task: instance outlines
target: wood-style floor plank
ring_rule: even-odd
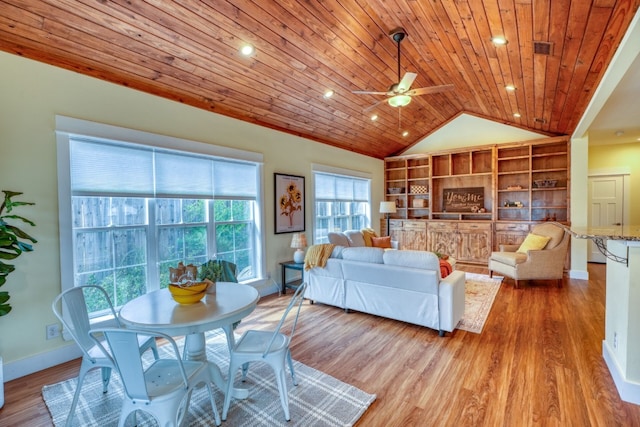
[[[556,288],[553,282],[536,282],[527,284],[516,290],[508,278],[501,287],[482,333],[476,334],[459,330],[441,339],[434,330],[356,312],[346,313],[338,308],[305,302],[292,348],[295,359],[377,396],[376,400],[358,422],[359,426],[640,426],[640,406],[622,402],[602,357],[602,341],[604,337],[605,265],[589,265],[590,281],[565,280],[563,288]],[[0,426],[28,425],[51,426],[51,420],[40,393],[43,385],[57,382],[77,375],[79,361],[73,361],[5,384],[6,403],[0,414]],[[268,328],[277,323],[291,293],[286,296],[271,296],[262,299],[254,312],[240,324],[238,330]],[[479,267],[459,266],[463,270],[482,273],[487,271]]]

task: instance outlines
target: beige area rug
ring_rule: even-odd
[[[465,289],[465,313],[457,328],[463,330],[480,334],[484,325],[504,277],[496,276],[491,278],[487,275],[466,272]]]
[[[249,397],[244,400],[232,399],[227,419],[222,425],[227,427],[298,426],[352,426],[376,398],[376,394],[370,394],[299,362],[293,361],[299,386],[293,386],[287,368],[287,381],[291,422],[285,422],[273,371],[264,363],[251,363],[245,383],[236,382],[249,389]],[[100,427],[117,425],[122,403],[122,387],[118,373],[113,372],[107,393],[103,395],[99,369],[94,369],[85,378],[82,392],[72,426],[93,426]],[[64,426],[78,378],[74,378],[56,384],[43,386],[42,394],[56,427]],[[207,389],[203,387],[194,391],[185,425],[191,427],[215,426]],[[226,377],[229,356],[224,333],[207,333],[207,357],[218,364]],[[138,411],[137,425],[148,427],[158,425],[148,416]],[[216,406],[222,411],[223,394],[214,386]],[[165,346],[160,346],[159,351],[162,355],[166,350]],[[151,353],[147,352],[144,358],[151,359]],[[132,425],[130,417],[126,426]],[[181,340],[176,340],[182,349]]]

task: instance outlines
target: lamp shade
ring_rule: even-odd
[[[388,104],[393,107],[403,107],[407,105],[411,102],[411,97],[408,95],[399,94],[392,97],[388,99]]]
[[[396,206],[395,202],[382,201],[384,202],[380,202],[380,208],[379,212],[382,213],[396,213]]]
[[[306,235],[303,233],[294,233],[292,237],[291,246],[291,248],[300,249],[306,248],[307,246],[307,242]]]

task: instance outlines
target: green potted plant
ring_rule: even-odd
[[[208,293],[215,293],[215,283],[222,278],[223,270],[222,266],[216,259],[212,259],[201,265],[200,269],[199,278],[201,281],[208,282],[209,286],[207,290]]]
[[[4,285],[9,274],[15,270],[15,266],[6,262],[15,259],[24,252],[28,252],[33,250],[32,245],[27,242],[36,243],[38,241],[16,226],[8,223],[8,221],[17,220],[21,221],[35,227],[35,223],[21,216],[10,214],[15,207],[35,204],[31,202],[14,202],[11,198],[21,195],[21,192],[7,191],[3,190],[4,195],[4,199],[0,207],[0,286]],[[12,307],[8,302],[10,297],[8,292],[2,291],[0,294],[0,316],[6,315],[10,312]],[[4,406],[3,369],[2,358],[0,355],[0,408]]]
[[[15,266],[4,261],[15,259],[24,252],[28,252],[33,250],[33,246],[26,241],[37,243],[37,240],[16,226],[8,223],[9,220],[19,220],[35,227],[35,223],[21,216],[8,214],[16,207],[35,204],[31,202],[14,202],[11,198],[21,195],[21,192],[16,192],[3,190],[4,196],[4,200],[0,206],[0,286],[4,285],[9,274],[15,270]],[[0,293],[0,316],[4,316],[11,311],[11,307],[8,301],[10,297],[8,292],[4,291]]]

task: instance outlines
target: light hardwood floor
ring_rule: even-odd
[[[378,396],[356,426],[640,426],[640,406],[622,402],[602,357],[602,341],[604,337],[605,266],[589,265],[590,282],[566,279],[563,288],[556,288],[553,282],[536,282],[516,289],[508,278],[500,289],[482,334],[476,334],[459,330],[441,339],[434,330],[356,312],[346,313],[334,307],[305,303],[291,351],[295,359]],[[52,423],[41,396],[41,386],[76,376],[79,362],[73,361],[5,384],[6,403],[0,414],[0,426],[48,426]],[[238,333],[247,328],[268,328],[276,323],[289,299],[289,295],[264,298],[253,313],[240,324]],[[486,273],[486,269],[460,266],[465,271]]]

